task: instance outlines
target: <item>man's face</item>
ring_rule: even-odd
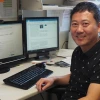
[[[80,47],[85,49],[86,48],[91,48],[98,40],[98,33],[100,30],[100,25],[96,23],[95,19],[93,18],[93,14],[87,11],[83,11],[85,12],[79,12],[75,13],[72,17],[71,24],[71,31],[72,37],[76,43],[76,44],[80,46]]]

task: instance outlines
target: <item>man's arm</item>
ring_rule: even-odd
[[[49,77],[47,78],[41,78],[36,84],[36,86],[39,92],[46,90],[48,88],[54,84],[61,85],[70,83],[69,82],[70,78],[70,74],[62,76]],[[44,86],[42,85],[45,84]]]
[[[68,84],[70,79],[70,75],[72,74],[67,74],[67,75],[55,77],[53,77],[55,81],[54,82],[54,83],[59,85]]]
[[[95,83],[91,83],[88,89],[87,93],[88,94],[84,97],[77,100],[100,100],[100,84]]]

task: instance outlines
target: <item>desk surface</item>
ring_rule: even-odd
[[[32,63],[30,62],[22,64],[19,66],[17,66],[13,68],[11,68],[9,72],[2,74],[0,74],[0,100],[21,100],[26,99],[37,94],[38,94],[38,92],[35,85],[31,88],[27,90],[25,90],[21,89],[6,85],[5,83],[4,85],[3,79],[5,79],[5,78],[10,76],[28,67],[32,65]],[[55,72],[48,77],[52,76],[56,76],[65,75],[71,72],[70,71],[69,69],[71,68],[64,68],[52,66],[47,66],[46,68],[51,70]],[[56,61],[58,58],[54,59],[52,59]]]

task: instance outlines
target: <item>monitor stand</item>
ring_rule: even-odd
[[[6,73],[6,72],[10,71],[10,64],[8,63],[4,64],[1,64],[0,67],[0,74]]]
[[[40,53],[37,53],[37,56],[35,58],[36,60],[40,60],[49,59],[50,57],[49,56],[49,52],[44,52]]]
[[[10,68],[0,68],[0,74],[6,73],[6,72],[10,71]]]
[[[14,67],[20,64],[21,63],[23,62],[21,61],[14,61],[16,62],[8,63],[0,65],[0,74],[6,73],[6,72],[10,71],[10,68]]]

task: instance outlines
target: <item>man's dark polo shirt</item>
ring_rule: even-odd
[[[88,88],[88,87],[90,84],[91,83],[96,83],[100,84],[100,41],[88,51],[85,53],[83,53],[80,47],[77,47],[74,51],[72,57],[71,70],[70,68],[71,72],[71,76],[69,84],[69,88],[67,88],[65,94],[63,96],[62,100],[76,100],[82,97],[86,96]]]

